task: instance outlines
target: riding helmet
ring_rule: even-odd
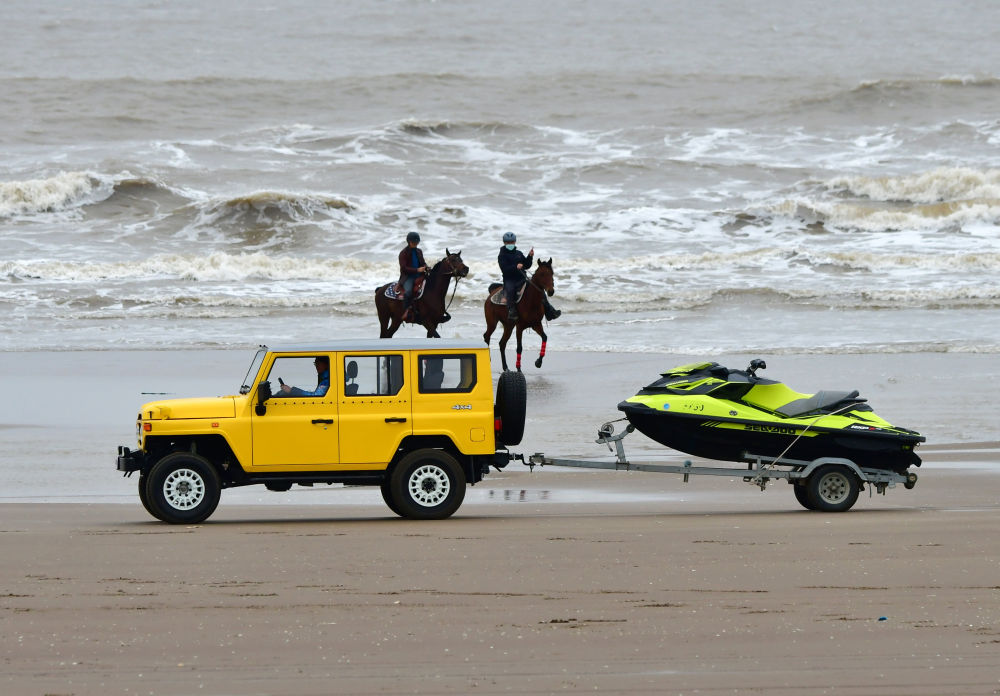
[[[416,232],[409,232],[406,237],[407,243],[411,242],[415,242],[420,243],[420,235]]]
[[[503,244],[511,244],[516,243],[516,235],[512,232],[506,232],[503,236]]]

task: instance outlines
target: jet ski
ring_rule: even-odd
[[[812,461],[824,457],[844,458],[863,468],[890,470],[902,474],[911,466],[920,466],[921,461],[914,448],[926,438],[914,431],[894,426],[876,414],[857,391],[822,391],[812,394],[799,393],[780,382],[758,376],[757,371],[767,368],[764,360],[754,359],[746,370],[729,369],[715,362],[691,363],[661,373],[661,377],[618,405],[632,426],[656,442],[694,456],[727,461],[752,461],[757,457]]]

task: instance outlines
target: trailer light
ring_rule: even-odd
[[[494,423],[494,428],[495,432],[500,432],[502,428],[502,420],[499,418],[495,418]]]

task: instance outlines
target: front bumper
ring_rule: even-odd
[[[131,451],[127,446],[118,446],[117,470],[128,473],[140,470],[143,468],[145,461],[145,454],[141,451]]]

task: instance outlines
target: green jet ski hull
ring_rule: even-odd
[[[846,458],[861,467],[905,472],[908,467],[921,465],[914,448],[926,439],[918,433],[892,425],[874,413],[857,392],[819,392],[815,394],[801,394],[778,382],[757,377],[753,368],[747,371],[731,370],[715,363],[699,363],[675,368],[617,406],[636,429],[661,444],[695,456],[726,461],[747,461],[754,455],[811,461],[823,457]]]

